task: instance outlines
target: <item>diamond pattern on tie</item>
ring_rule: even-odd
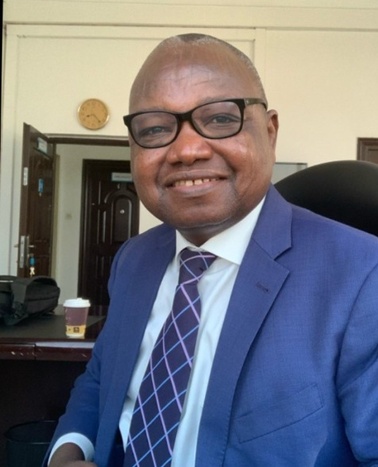
[[[176,289],[172,310],[163,326],[156,342],[142,382],[135,406],[125,455],[124,467],[140,466],[145,467],[169,467],[177,431],[184,404],[190,373],[192,366],[200,318],[201,308],[197,285],[204,273],[214,260],[215,256],[209,253],[184,249],[180,255],[180,264],[179,283]]]

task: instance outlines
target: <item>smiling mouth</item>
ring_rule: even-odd
[[[201,185],[205,183],[212,182],[219,180],[218,178],[201,178],[199,179],[183,180],[179,180],[173,183],[173,186],[176,187],[185,186],[187,187]]]

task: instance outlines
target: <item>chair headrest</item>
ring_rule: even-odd
[[[330,218],[368,232],[378,236],[378,165],[370,162],[353,160],[337,161],[324,163],[306,168],[287,177],[278,182],[274,185],[284,198],[290,202]]]

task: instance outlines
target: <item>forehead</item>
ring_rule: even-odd
[[[226,47],[218,44],[208,44],[204,45],[192,44],[183,44],[175,47],[164,47],[156,49],[148,58],[137,77],[134,83],[130,97],[130,112],[175,105],[188,108],[213,99],[219,99],[233,97],[247,97],[254,96],[258,90],[254,74],[242,60]]]

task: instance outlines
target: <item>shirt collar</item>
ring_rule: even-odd
[[[239,222],[222,232],[211,238],[202,245],[198,247],[189,242],[176,230],[176,258],[183,248],[189,248],[195,250],[204,250],[233,263],[240,265],[255,227],[265,199],[265,196],[262,201],[246,216]]]

